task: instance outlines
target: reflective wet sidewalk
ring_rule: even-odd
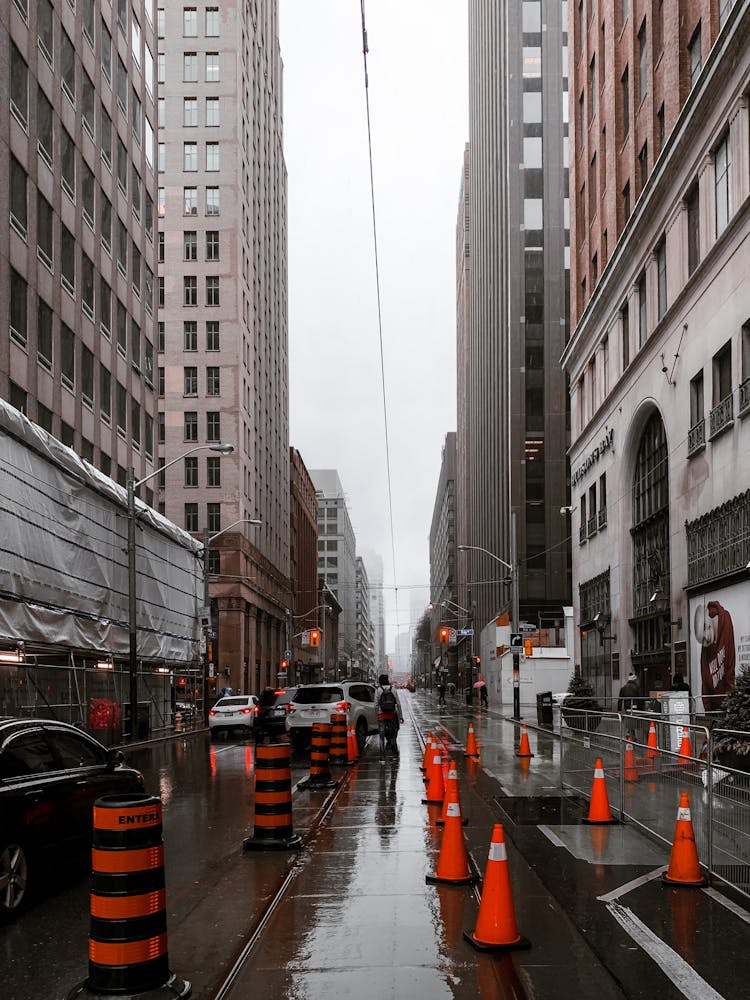
[[[233,982],[219,995],[238,999],[260,994],[271,998],[383,1000],[387,998],[533,998],[574,997],[578,1000],[608,1000],[625,996],[529,866],[509,849],[509,863],[519,930],[533,942],[531,951],[485,954],[473,950],[461,936],[476,927],[478,894],[471,886],[428,885],[424,877],[435,873],[440,845],[439,807],[423,805],[424,786],[419,766],[424,756],[417,725],[408,720],[400,732],[401,760],[379,764],[376,741],[371,740],[363,758],[346,772],[332,808],[310,841],[302,848],[283,901],[276,907]],[[454,744],[463,812],[470,820],[465,829],[467,848],[483,876],[493,823],[498,822],[498,812],[480,766],[464,758],[462,749]]]

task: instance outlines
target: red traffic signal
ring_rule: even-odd
[[[319,629],[310,629],[310,647],[318,647],[320,644],[320,639],[321,633]]]
[[[285,659],[283,661],[282,659],[280,666],[282,670],[287,670],[287,669],[289,665],[289,661]]]
[[[449,628],[445,627],[441,627],[439,630],[439,640],[441,644],[448,644],[450,636],[450,632]]]

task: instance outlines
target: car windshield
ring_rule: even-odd
[[[299,689],[293,699],[298,704],[331,704],[343,700],[343,690],[339,687],[324,687],[315,686]]]
[[[236,697],[226,697],[222,699],[217,703],[218,707],[237,706],[247,706],[252,700],[250,696],[238,696]]]

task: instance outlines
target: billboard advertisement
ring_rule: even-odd
[[[689,600],[690,663],[691,667],[690,685],[694,696],[701,699],[704,711],[718,711],[727,694],[734,688],[736,680],[746,669],[750,669],[750,584],[743,582],[730,586],[716,588]]]

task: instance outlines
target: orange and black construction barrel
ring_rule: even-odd
[[[300,781],[298,787],[311,789],[329,788],[334,787],[339,783],[332,779],[329,764],[329,752],[332,726],[328,723],[313,723],[310,752],[310,770],[309,777]]]
[[[348,753],[346,728],[347,718],[346,713],[332,713],[331,718],[331,738],[329,752],[329,763],[338,766],[347,766],[349,762]]]
[[[251,850],[270,850],[297,849],[301,844],[301,837],[293,833],[290,756],[291,752],[289,743],[281,743],[257,746],[255,765],[255,797],[254,836],[243,840],[243,848]]]
[[[169,969],[167,941],[164,853],[162,837],[162,807],[160,798],[141,793],[123,794],[113,793],[101,796],[94,802],[88,979],[69,996],[83,995],[94,996],[150,994],[186,998],[191,995],[191,984],[176,977]]]

